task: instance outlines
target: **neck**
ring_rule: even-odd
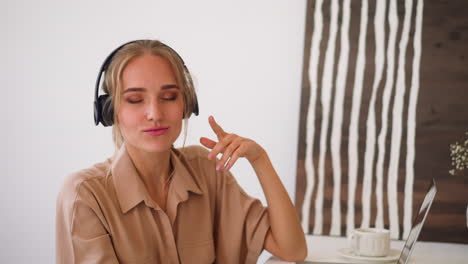
[[[171,148],[163,152],[146,152],[139,150],[127,145],[127,151],[135,166],[142,180],[146,186],[147,190],[152,190],[164,184],[167,180],[171,172],[171,161],[170,163]]]

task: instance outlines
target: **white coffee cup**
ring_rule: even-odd
[[[387,256],[389,252],[390,248],[390,234],[389,230],[384,229],[372,228],[360,228],[353,230],[349,237],[351,247],[356,255],[362,256],[377,257]]]

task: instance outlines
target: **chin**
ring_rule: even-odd
[[[168,150],[172,148],[172,146],[176,139],[172,140],[172,138],[167,137],[165,138],[159,138],[156,140],[142,140],[139,145],[141,148],[147,152],[163,152]]]
[[[148,144],[141,146],[140,150],[141,149],[144,150],[144,151],[149,153],[153,153],[158,152],[156,153],[163,152],[164,152],[172,148],[172,143],[160,144],[160,143],[158,144]]]

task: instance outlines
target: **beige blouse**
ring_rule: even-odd
[[[255,263],[262,250],[269,225],[267,210],[260,201],[247,195],[238,184],[230,172],[215,170],[215,161],[207,159],[208,151],[201,146],[193,146],[171,150],[171,159],[174,169],[173,177],[169,187],[165,212],[151,199],[126,150],[124,144],[115,157],[68,176],[57,198],[56,217],[56,259],[57,263],[187,263]]]

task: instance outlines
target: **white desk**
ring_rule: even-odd
[[[410,259],[410,263],[425,264],[468,264],[468,244],[443,243],[427,242],[418,241],[416,244]],[[308,254],[307,261],[333,261],[339,263],[360,262],[364,261],[353,261],[340,256],[337,250],[341,248],[348,248],[348,242],[346,238],[342,237],[316,236],[307,236]],[[404,241],[397,241],[391,240],[391,248],[401,250],[404,245]],[[290,262],[282,261],[275,257],[271,257],[264,263],[269,264],[292,263]]]

